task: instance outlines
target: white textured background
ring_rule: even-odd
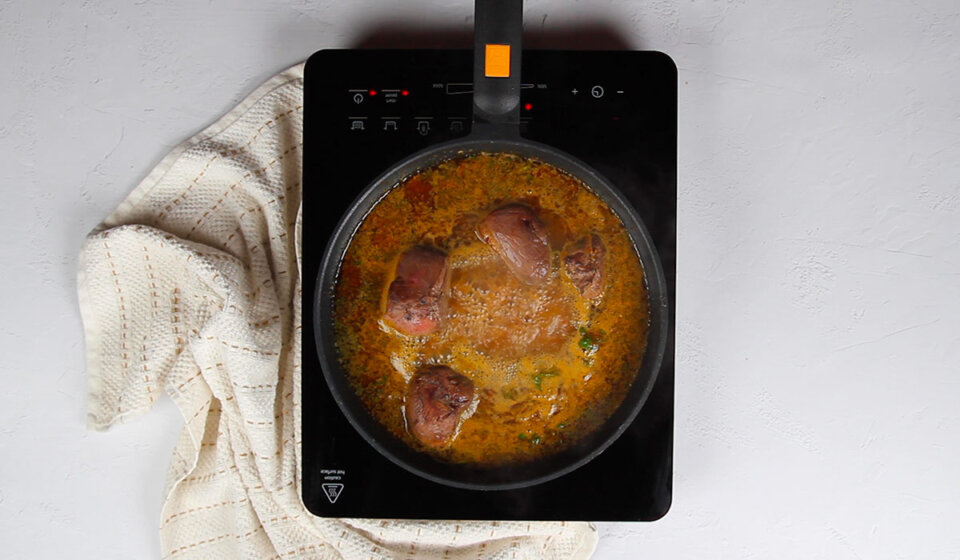
[[[960,56],[960,4],[956,1],[603,1],[530,1],[525,8],[529,31],[564,36],[570,48],[591,42],[576,31],[585,27],[605,29],[634,47],[666,51],[680,67],[679,296],[675,500],[669,516],[653,524],[602,524],[597,558],[851,558],[960,558]],[[181,419],[167,400],[146,417],[104,435],[84,431],[86,381],[74,276],[81,237],[112,210],[168,149],[221,115],[264,79],[321,48],[352,46],[395,25],[467,32],[472,11],[470,0],[234,1],[0,1],[0,344],[0,556],[7,558],[156,558],[162,482]]]

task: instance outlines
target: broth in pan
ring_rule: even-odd
[[[408,445],[447,461],[492,466],[530,461],[563,449],[596,430],[621,403],[641,365],[649,327],[649,307],[642,265],[626,229],[606,204],[579,181],[547,163],[506,154],[476,154],[447,161],[408,178],[379,201],[355,233],[341,263],[334,299],[334,334],[339,357],[357,394],[374,417]]]

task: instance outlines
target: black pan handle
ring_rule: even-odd
[[[473,103],[473,129],[475,133],[486,131],[496,136],[515,136],[519,135],[520,73],[523,0],[476,0],[475,9]]]

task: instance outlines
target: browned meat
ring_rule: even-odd
[[[522,204],[512,203],[501,207],[493,211],[478,225],[477,232],[479,237],[501,256],[512,272],[528,283],[536,285],[544,282],[548,277],[550,269],[550,252],[546,229],[543,223],[532,209]]]
[[[599,236],[593,234],[573,245],[564,260],[565,271],[584,298],[591,299],[598,297],[602,294],[605,271],[605,248]]]
[[[446,307],[450,274],[446,254],[435,248],[416,246],[407,250],[400,258],[397,264],[395,276],[388,289],[385,318],[397,329],[409,335],[425,335],[436,331],[439,326]]]
[[[473,398],[474,386],[471,380],[446,366],[433,366],[418,371],[409,383],[405,404],[405,417],[409,432],[424,444],[435,447],[439,447],[450,441],[456,432],[463,412],[468,406]]]

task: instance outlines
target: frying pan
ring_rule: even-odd
[[[581,161],[550,146],[524,139],[519,134],[520,79],[522,0],[477,0],[475,10],[473,122],[469,136],[425,149],[394,165],[373,181],[353,203],[335,229],[325,249],[314,299],[314,330],[322,370],[335,401],[357,432],[385,457],[414,474],[445,485],[474,490],[503,490],[530,486],[552,480],[589,462],[615,441],[633,421],[651,391],[664,355],[668,328],[667,292],[662,268],[650,236],[636,212],[611,183]],[[636,377],[620,406],[602,426],[562,452],[517,465],[494,467],[448,463],[418,451],[395,437],[369,413],[351,386],[335,349],[333,329],[334,293],[342,259],[353,236],[367,215],[386,194],[411,175],[450,159],[479,152],[512,154],[546,162],[579,179],[606,203],[624,224],[644,268],[650,306],[650,327],[645,355]],[[614,333],[618,336],[631,336],[631,333]]]

